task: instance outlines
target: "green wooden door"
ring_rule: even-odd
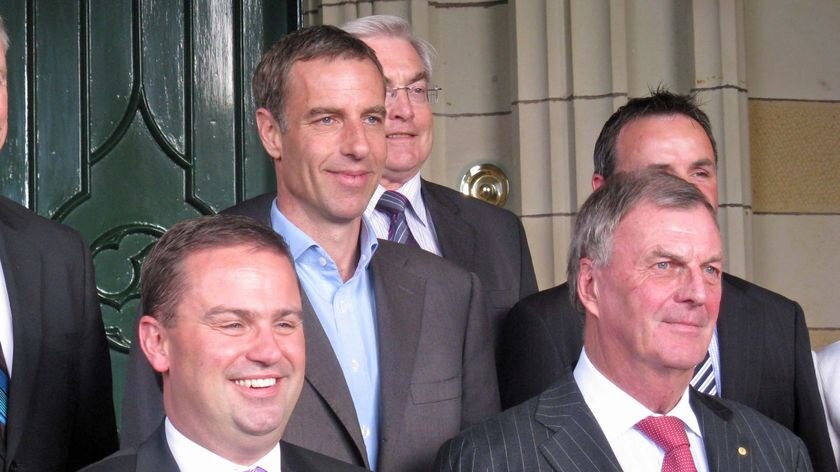
[[[6,145],[0,153],[0,189],[2,193],[43,215],[78,229],[90,243],[97,272],[97,286],[112,355],[117,409],[121,403],[125,364],[138,308],[139,265],[153,243],[172,223],[191,217],[216,212],[244,199],[273,189],[274,174],[255,133],[250,77],[265,47],[297,25],[299,7],[297,0],[3,0],[0,9],[12,42],[6,57],[9,74],[9,133]]]

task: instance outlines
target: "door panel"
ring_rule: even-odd
[[[0,154],[0,191],[45,216],[78,229],[90,243],[97,272],[97,286],[112,355],[116,408],[121,403],[124,367],[138,309],[139,266],[151,246],[168,227],[182,219],[216,212],[244,199],[274,189],[273,171],[256,135],[250,77],[264,49],[297,24],[298,8],[296,0],[84,0],[77,2],[58,0],[5,1],[0,8],[12,42],[8,52],[10,125],[8,142]]]

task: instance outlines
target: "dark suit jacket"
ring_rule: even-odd
[[[491,329],[496,340],[500,320],[518,301],[536,292],[537,284],[529,248],[524,230],[519,218],[509,211],[492,205],[478,199],[465,196],[447,187],[421,180],[421,193],[432,220],[443,257],[479,277],[484,291],[487,310],[491,318]]]
[[[503,472],[549,470],[561,472],[572,471],[621,471],[618,461],[601,429],[583,397],[572,375],[568,374],[542,394],[464,432],[444,445],[439,452],[434,471],[484,471]],[[742,472],[811,471],[811,465],[805,448],[800,439],[781,426],[752,410],[736,403],[704,395],[692,390],[690,394],[690,403],[702,430],[706,456],[711,472]],[[742,446],[748,453],[742,456],[738,451]]]
[[[117,449],[117,439],[113,406],[110,359],[95,289],[94,272],[87,246],[77,232],[39,216],[0,196],[0,259],[10,302],[14,343],[5,448],[0,441],[1,470],[74,471],[107,455]]]
[[[378,461],[378,471],[427,471],[440,444],[464,428],[499,411],[498,393],[492,347],[478,279],[449,262],[419,249],[381,240],[372,261],[378,334],[381,392],[380,447]],[[347,462],[368,467],[367,455],[352,400],[337,359],[310,303],[303,293],[307,367],[303,391],[284,434],[284,440]],[[123,448],[148,435],[163,417],[159,390],[152,372],[142,353],[134,349],[130,358],[123,412]],[[245,202],[227,211],[253,217],[267,224],[273,196],[263,196]]]
[[[136,449],[123,450],[85,469],[81,472],[180,472],[168,446],[162,424],[155,432]],[[345,463],[300,447],[281,441],[281,465],[283,472],[319,472],[323,471],[338,472],[360,472],[366,469]]]
[[[724,274],[721,307],[717,326],[720,351],[722,391],[724,398],[749,406],[786,427],[802,438],[808,449],[816,471],[836,471],[813,366],[807,329],[801,307],[795,302],[729,274]],[[583,315],[572,308],[567,283],[531,296],[517,304],[506,319],[498,355],[501,360],[499,367],[500,389],[503,407],[507,408],[538,394],[576,364],[582,345]]]

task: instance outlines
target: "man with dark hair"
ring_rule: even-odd
[[[585,311],[583,347],[573,373],[567,373],[543,393],[459,435],[442,447],[437,459],[437,471],[507,472],[540,470],[569,471],[661,471],[666,472],[811,471],[811,465],[803,442],[782,426],[740,404],[706,395],[688,387],[695,368],[706,354],[720,306],[723,253],[714,208],[697,188],[674,176],[653,169],[634,174],[619,173],[608,179],[581,207],[572,236],[567,273],[572,297]]]
[[[421,167],[431,155],[433,140],[433,118],[431,104],[436,101],[440,89],[432,85],[432,59],[436,52],[430,43],[413,35],[410,24],[402,18],[390,15],[372,15],[347,22],[341,27],[373,48],[382,64],[386,82],[386,109],[385,131],[388,155],[380,182],[369,203],[365,213],[378,237],[408,243],[443,257],[478,275],[484,290],[492,331],[496,335],[499,321],[517,301],[537,291],[537,284],[526,236],[519,218],[511,212],[420,178]],[[404,209],[396,212],[392,203],[401,201]],[[403,225],[407,228],[402,233],[396,230]]]
[[[0,196],[0,470],[74,471],[107,455],[117,449],[117,436],[113,406],[110,359],[96,292],[94,269],[87,245],[77,232],[41,217],[12,201]],[[10,43],[3,21],[0,16],[0,149],[5,144],[8,128],[8,110],[6,52]]]
[[[299,287],[287,246],[278,234],[248,217],[221,215],[178,222],[159,240],[144,262],[141,275],[142,305],[147,313],[141,319],[136,340],[155,370],[162,374],[166,418],[154,433],[134,451],[123,451],[87,468],[86,472],[176,472],[180,470],[319,471],[353,471],[362,469],[281,441],[283,433],[300,393],[304,376],[305,349]]]
[[[750,406],[791,430],[805,441],[816,470],[835,471],[814,371],[807,329],[801,307],[795,302],[725,272],[722,281],[723,300],[717,328],[712,336],[708,353],[691,384],[702,391]],[[614,113],[604,126],[595,146],[595,173],[592,178],[593,189],[599,188],[613,173],[650,168],[662,169],[695,185],[716,209],[718,202],[717,175],[717,153],[708,118],[691,97],[658,90],[649,97],[632,99]],[[569,304],[569,285],[563,284],[523,300],[508,315],[500,352],[500,388],[504,407],[513,406],[539,393],[575,365],[582,345],[583,315]]]
[[[362,214],[380,178],[385,158],[385,87],[380,65],[370,47],[335,27],[317,26],[291,33],[274,45],[258,66],[253,84],[257,107],[256,120],[262,144],[276,166],[277,194],[244,202],[227,211],[250,216],[270,226],[288,242],[301,283],[308,364],[301,397],[283,436],[287,441],[354,464],[381,471],[427,471],[440,444],[465,427],[499,411],[492,343],[477,277],[442,259],[415,248],[378,240]],[[130,364],[124,424],[142,438],[159,396],[146,374],[148,366]]]

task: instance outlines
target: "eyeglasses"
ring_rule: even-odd
[[[442,91],[442,87],[433,87],[429,88],[422,86],[409,85],[411,86],[405,86],[386,89],[386,105],[396,100],[398,92],[404,89],[411,103],[419,104],[428,103],[436,103],[439,96],[439,92]]]

